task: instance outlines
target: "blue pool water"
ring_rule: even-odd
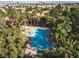
[[[53,45],[49,38],[50,34],[50,30],[48,29],[38,29],[38,31],[37,29],[35,33],[37,34],[35,36],[31,38],[30,42],[32,45],[34,47],[38,50],[47,49],[48,48],[52,48],[53,46]]]

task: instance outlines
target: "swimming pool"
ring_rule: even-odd
[[[37,29],[35,33],[35,36],[30,39],[30,43],[35,49],[40,50],[46,49],[54,47],[52,40],[51,42],[49,38],[51,31],[48,29]]]

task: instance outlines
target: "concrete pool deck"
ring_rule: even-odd
[[[21,29],[26,29],[24,30],[32,29],[30,30],[42,29],[47,29],[48,31],[48,28],[46,27],[41,27],[29,26],[20,26]]]
[[[24,32],[21,32],[27,36],[25,37],[34,37],[35,36],[35,32],[39,29],[41,29],[50,30],[46,27],[42,28],[44,27],[40,27],[28,26],[20,26],[20,29]]]
[[[26,45],[26,50],[25,51],[26,55],[34,56],[37,55],[37,50],[29,44]]]

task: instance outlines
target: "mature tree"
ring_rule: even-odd
[[[23,35],[22,34],[20,30],[14,26],[10,27],[4,26],[4,28],[0,28],[0,57],[14,57],[12,58],[17,57],[24,57],[25,55],[25,48],[26,42],[27,40],[25,36]]]
[[[13,8],[11,7],[7,9],[7,16],[11,17],[11,18],[15,19],[19,18],[18,17],[17,11]]]

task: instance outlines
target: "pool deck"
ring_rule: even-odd
[[[29,44],[26,45],[26,51],[24,52],[28,55],[33,56],[37,54],[37,50]]]
[[[44,29],[48,30],[48,28],[46,27],[40,27],[28,26],[20,26],[21,29],[29,30],[29,29],[33,30],[40,29]]]
[[[24,32],[21,32],[27,36],[25,37],[33,37],[34,36],[37,29],[39,29],[50,30],[46,27],[42,28],[44,27],[40,27],[28,26],[20,26],[20,29]],[[26,33],[25,34],[25,32],[26,32]]]

